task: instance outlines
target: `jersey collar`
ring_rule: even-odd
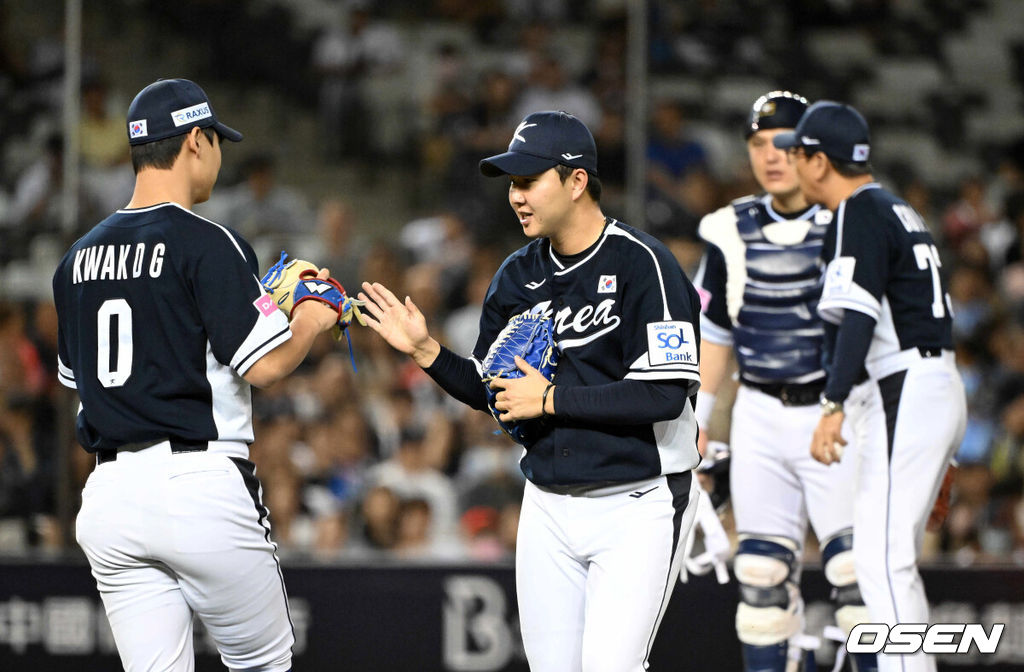
[[[605,220],[605,224],[599,237],[591,246],[577,254],[565,256],[559,255],[555,253],[548,239],[548,252],[553,264],[559,269],[553,275],[560,275],[568,273],[582,265],[595,255],[602,246],[608,235],[609,229],[617,223],[616,219],[606,216]]]

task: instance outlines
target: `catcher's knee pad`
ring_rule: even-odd
[[[747,645],[766,646],[782,643],[801,631],[803,606],[798,587],[794,579],[798,565],[796,553],[798,546],[795,542],[781,537],[745,537],[740,539],[734,562],[734,572],[739,583],[740,601],[736,616],[736,629],[739,640]]]
[[[857,582],[853,551],[853,537],[851,532],[843,532],[833,537],[825,543],[822,552],[822,561],[825,577],[833,587],[832,597],[836,607],[835,617],[837,625],[848,635],[854,626],[860,623],[871,621]]]

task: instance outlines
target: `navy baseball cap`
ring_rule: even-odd
[[[586,170],[590,174],[597,175],[597,153],[595,141],[589,129],[576,117],[564,111],[542,111],[528,114],[515,130],[507,152],[484,159],[479,163],[480,170],[486,176],[514,175],[525,176],[539,174],[559,164]]]
[[[773,138],[774,147],[785,149],[793,147],[803,147],[811,153],[821,151],[831,158],[842,161],[858,163],[867,163],[870,153],[870,141],[868,125],[864,117],[855,109],[848,105],[832,101],[819,101],[809,107],[797,124],[792,132],[780,133]]]
[[[212,128],[225,138],[235,142],[242,140],[242,134],[218,121],[206,93],[195,83],[186,79],[167,79],[154,82],[140,91],[129,106],[127,118],[127,127],[130,146],[153,142],[189,132],[193,127]]]
[[[749,139],[753,134],[761,130],[781,128],[794,128],[801,117],[808,107],[808,100],[801,95],[788,91],[776,90],[759,97],[752,105],[744,131],[745,138]]]

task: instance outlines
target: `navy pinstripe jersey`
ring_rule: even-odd
[[[610,218],[600,238],[583,257],[566,266],[553,253],[548,239],[537,239],[506,258],[493,279],[485,299],[473,359],[478,369],[495,338],[511,316],[527,311],[548,313],[553,319],[561,355],[554,382],[562,386],[594,386],[629,379],[647,381],[684,381],[687,396],[695,394],[699,384],[699,297],[670,251],[656,239]],[[533,483],[563,485],[630,481],[689,470],[699,463],[692,403],[685,403],[681,416],[643,425],[615,425],[576,422],[555,417],[539,440],[524,453],[520,466]]]
[[[838,325],[845,310],[852,309],[868,315],[877,320],[867,358],[869,363],[909,348],[920,347],[949,349],[953,348],[951,308],[937,248],[925,222],[912,207],[876,183],[870,183],[862,186],[840,204],[825,239],[823,258],[827,263],[824,285],[818,309],[824,319]]]
[[[135,442],[169,439],[191,442],[217,440],[252,441],[251,387],[241,377],[259,358],[292,336],[287,321],[257,280],[258,264],[253,250],[238,234],[177,205],[168,203],[113,213],[73,245],[58,266],[53,279],[53,291],[59,319],[58,350],[59,381],[79,392],[82,406],[78,418],[78,439],[89,452]]]
[[[744,197],[704,217],[698,232],[708,244],[695,280],[704,302],[701,324],[703,338],[713,343],[734,347],[742,379],[758,383],[808,383],[825,377],[822,365],[823,327],[816,311],[821,289],[820,254],[831,213],[814,205],[793,216],[785,216],[771,208],[772,195]]]

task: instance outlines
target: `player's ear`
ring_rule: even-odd
[[[571,178],[572,180],[572,196],[573,200],[576,200],[585,193],[589,182],[589,175],[584,169],[578,168],[573,171]]]
[[[193,153],[198,157],[201,150],[201,144],[202,129],[198,127],[193,127],[188,133],[186,137],[185,144],[189,151]]]

